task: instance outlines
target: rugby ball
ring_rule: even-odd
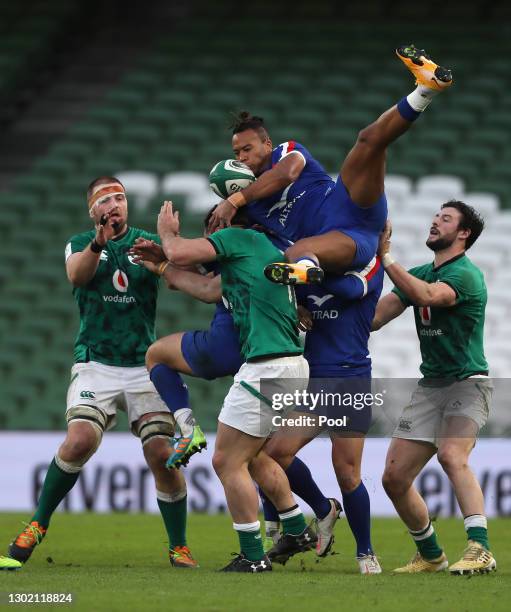
[[[214,193],[223,199],[236,192],[247,187],[256,180],[255,176],[248,166],[236,160],[229,159],[218,162],[212,169],[209,176],[209,184]]]

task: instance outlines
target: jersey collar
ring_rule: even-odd
[[[433,263],[433,267],[433,271],[437,271],[446,266],[449,265],[454,262],[461,258],[466,256],[466,252],[465,251],[444,262],[437,267],[436,268]]]

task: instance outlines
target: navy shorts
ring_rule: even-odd
[[[315,407],[311,410],[311,400],[309,399],[309,408],[302,406],[297,408],[298,413],[308,412],[310,416],[322,417],[323,422],[322,427],[323,431],[341,434],[347,432],[355,432],[366,434],[370,429],[372,418],[372,407],[375,403],[372,394],[370,377],[350,377],[328,378],[310,378],[308,388],[308,394],[313,394],[313,396],[319,398]]]
[[[209,330],[190,331],[185,333],[182,338],[181,348],[184,358],[196,376],[207,380],[211,380],[229,375],[234,376],[240,368],[243,362],[240,352],[239,336],[231,317],[224,317],[222,324],[213,324]]]
[[[376,253],[380,235],[384,228],[388,213],[386,197],[384,192],[375,204],[368,208],[363,208],[357,205],[351,198],[339,175],[334,188],[328,195],[328,218],[321,233],[337,230],[351,237],[356,245],[356,253],[352,264],[353,268],[363,268],[372,260]]]

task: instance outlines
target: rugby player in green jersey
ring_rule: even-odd
[[[459,201],[451,201],[444,204],[434,218],[426,244],[434,253],[434,261],[407,271],[394,260],[390,252],[390,226],[386,228],[380,240],[379,250],[386,272],[395,285],[393,291],[380,300],[377,307],[372,329],[377,330],[399,315],[409,306],[413,306],[422,357],[421,372],[424,376],[402,413],[387,454],[383,485],[399,515],[406,525],[417,546],[417,554],[408,564],[394,571],[400,573],[437,572],[448,568],[446,555],[438,544],[425,502],[413,485],[415,479],[434,454],[452,484],[464,521],[468,543],[461,560],[449,566],[450,574],[486,573],[497,568],[489,547],[483,495],[479,484],[468,464],[469,455],[474,447],[479,430],[487,421],[492,390],[483,348],[484,319],[487,294],[483,273],[466,257],[466,252],[478,238],[485,224],[473,208]]]
[[[155,479],[157,500],[169,539],[169,558],[173,566],[190,568],[198,566],[186,544],[186,484],[182,473],[177,470],[167,471],[165,464],[171,452],[169,442],[174,430],[174,420],[150,380],[145,365],[145,352],[155,339],[154,327],[159,279],[156,275],[134,262],[128,251],[137,238],[158,239],[156,235],[128,226],[127,200],[123,185],[114,177],[100,177],[90,184],[87,194],[89,213],[96,229],[71,237],[66,248],[66,270],[80,314],[80,325],[74,348],[74,362],[67,398],[67,435],[49,467],[35,513],[26,527],[11,544],[8,552],[9,558],[25,563],[46,534],[53,512],[76,482],[83,467],[99,446],[104,432],[114,426],[118,409],[126,411],[133,434],[140,438],[145,459]],[[6,569],[7,562],[2,562],[0,569]]]
[[[293,554],[311,549],[316,541],[316,534],[305,523],[305,519],[292,494],[284,470],[262,450],[266,440],[276,428],[274,417],[283,414],[272,410],[271,402],[261,387],[261,379],[271,379],[273,389],[284,392],[303,391],[307,388],[309,369],[298,339],[296,300],[292,288],[271,283],[263,274],[264,267],[282,257],[282,252],[274,246],[264,233],[237,226],[218,231],[206,238],[186,239],[179,236],[179,215],[173,211],[172,202],[165,202],[158,218],[158,231],[165,254],[171,265],[186,266],[218,260],[222,274],[215,283],[210,283],[210,300],[217,301],[223,298],[227,301],[240,336],[241,352],[245,361],[236,375],[220,411],[213,466],[224,488],[228,505],[240,543],[240,553],[222,571],[255,573],[271,570],[271,560],[285,561]],[[264,553],[258,516],[259,500],[252,478],[259,484],[278,510],[283,529],[283,536],[268,553],[268,558]],[[232,223],[244,225],[240,216]]]

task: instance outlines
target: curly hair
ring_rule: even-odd
[[[451,200],[441,205],[441,209],[448,207],[453,208],[459,211],[461,215],[461,217],[458,228],[464,230],[469,229],[470,233],[466,240],[465,250],[468,250],[475,242],[485,227],[485,223],[482,217],[472,206],[468,205],[461,201],[457,200]]]
[[[232,135],[251,129],[258,133],[262,140],[265,140],[269,138],[267,129],[263,118],[258,116],[253,115],[247,111],[240,111],[237,113],[232,113],[232,122],[229,127],[232,131]]]

